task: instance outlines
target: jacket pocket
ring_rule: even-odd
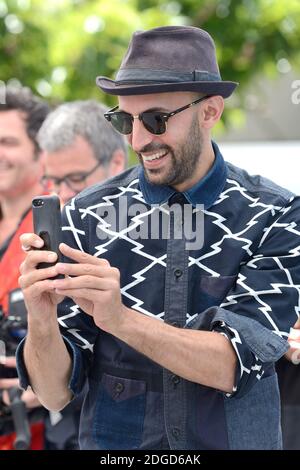
[[[202,312],[211,307],[220,305],[225,299],[227,294],[234,285],[238,276],[234,275],[230,276],[205,276],[203,275],[198,278],[194,277],[191,281],[191,293],[189,300],[188,311],[194,313]]]
[[[201,276],[200,281],[200,291],[214,298],[223,300],[226,296],[235,283],[239,275],[232,275],[230,276],[217,276],[219,277],[211,276]]]
[[[120,449],[137,449],[141,445],[145,413],[146,399],[146,382],[144,381],[117,377],[104,373],[101,380],[99,388],[93,426],[93,438],[99,449],[115,450]]]

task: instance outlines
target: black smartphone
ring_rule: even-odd
[[[54,252],[57,253],[58,257],[57,261],[53,263],[39,263],[38,268],[46,268],[55,265],[60,259],[59,244],[61,243],[62,239],[60,200],[56,195],[36,196],[32,201],[32,207],[34,231],[44,242],[44,246],[40,249]]]

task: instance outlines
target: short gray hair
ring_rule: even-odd
[[[94,153],[96,159],[105,166],[109,164],[113,154],[117,150],[123,150],[125,157],[127,157],[127,146],[124,137],[116,132],[103,116],[108,108],[102,104],[93,100],[84,100],[65,103],[59,106],[49,114],[39,131],[37,139],[41,150],[48,152],[55,152],[70,146],[78,135],[84,138],[90,145]]]

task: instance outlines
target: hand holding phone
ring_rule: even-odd
[[[38,196],[33,199],[32,204],[33,224],[35,233],[25,233],[21,235],[20,240],[22,248],[26,253],[23,261],[20,266],[20,272],[19,285],[23,291],[28,317],[33,325],[36,320],[39,325],[47,325],[48,319],[56,317],[56,306],[63,300],[64,296],[57,294],[53,286],[53,281],[62,275],[57,275],[56,266],[57,261],[61,258],[59,247],[62,238],[60,204],[58,196],[51,196]],[[49,258],[50,252],[53,252],[52,259]]]

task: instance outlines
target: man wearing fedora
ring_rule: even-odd
[[[281,445],[279,394],[274,362],[286,352],[288,331],[298,316],[300,274],[299,219],[299,198],[262,177],[248,175],[245,171],[225,162],[217,146],[211,139],[211,130],[221,117],[225,98],[231,95],[238,84],[222,80],[218,68],[213,40],[208,33],[198,28],[175,26],[158,28],[134,34],[115,80],[99,77],[96,82],[104,92],[118,96],[118,105],[104,115],[114,128],[125,135],[140,161],[139,165],[105,182],[79,193],[65,208],[63,224],[64,242],[60,247],[65,260],[48,269],[36,269],[38,262],[56,259],[56,254],[31,249],[41,247],[42,241],[34,234],[23,235],[21,242],[28,253],[22,266],[20,280],[29,313],[29,331],[18,352],[18,366],[22,387],[32,386],[42,403],[50,409],[59,410],[81,391],[87,377],[89,387],[81,417],[80,446],[84,449],[278,449]],[[57,274],[65,275],[64,279],[51,279]]]

